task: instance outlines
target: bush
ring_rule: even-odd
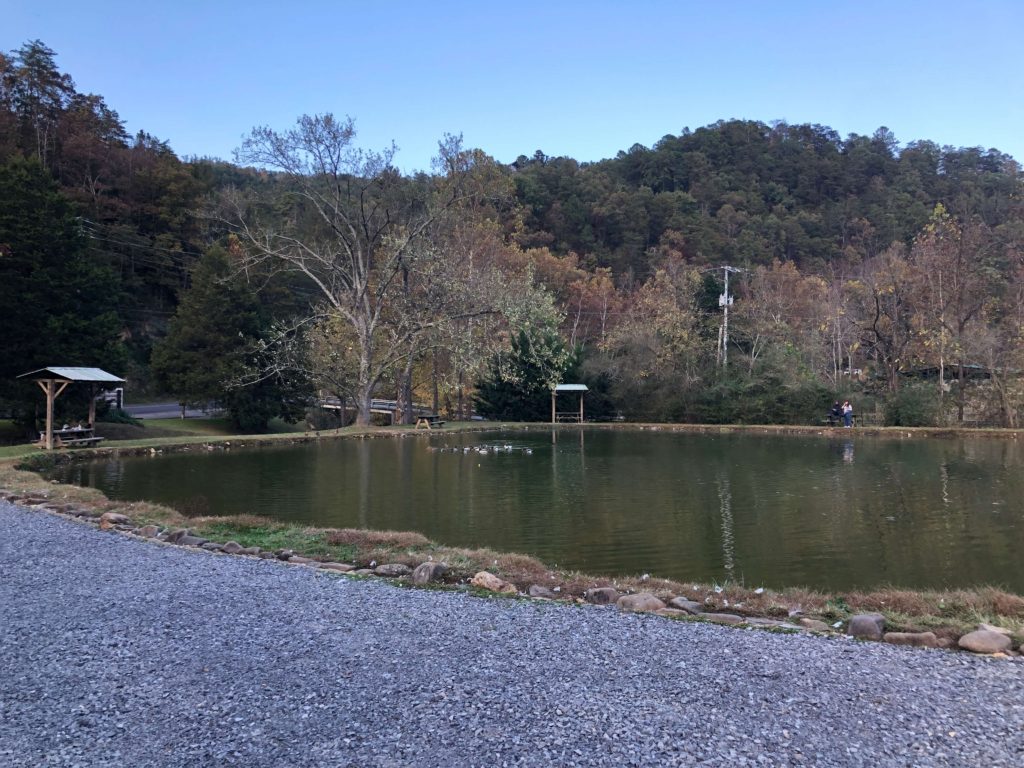
[[[97,414],[97,420],[106,423],[127,424],[137,426],[143,426],[143,422],[123,410],[118,408],[110,408],[104,412],[100,411]]]
[[[678,402],[668,413],[671,420],[701,423],[758,424],[803,424],[820,419],[826,414],[833,399],[832,393],[822,385],[810,382],[800,382],[795,385],[786,385],[773,375],[759,378],[731,380],[719,383],[695,393],[691,400]]]
[[[884,406],[884,417],[886,426],[899,426],[912,427],[935,426],[939,408],[938,397],[934,387],[924,384],[913,384],[905,386],[888,398]]]

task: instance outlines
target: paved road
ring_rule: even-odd
[[[140,405],[126,405],[124,409],[131,416],[142,419],[155,419],[178,418],[182,415],[180,404],[171,402]],[[199,418],[211,415],[199,409],[189,408],[186,411],[186,418]]]
[[[315,572],[305,567],[191,551],[131,539],[0,502],[0,766],[659,766],[663,765],[1024,766],[1024,663],[810,637],[792,637],[618,613],[610,608],[575,608],[398,587]]]

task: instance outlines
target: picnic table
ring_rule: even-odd
[[[55,448],[62,447],[89,447],[102,442],[105,438],[95,436],[93,427],[68,427],[53,431],[53,444]],[[46,434],[44,430],[40,435],[40,446],[46,446]]]
[[[425,414],[417,416],[416,421],[415,428],[418,429],[422,427],[429,430],[429,429],[440,428],[445,424],[445,421],[440,419],[439,415],[435,414]]]

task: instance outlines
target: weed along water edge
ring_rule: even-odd
[[[165,503],[188,515],[255,514],[298,525],[415,531],[445,545],[524,553],[564,569],[618,575],[649,573],[682,581],[831,590],[871,589],[888,585],[917,589],[941,589],[993,585],[1024,593],[1024,578],[1015,561],[1024,544],[1022,450],[1016,441],[965,438],[882,440],[858,437],[683,433],[645,430],[531,429],[526,431],[420,435],[391,440],[338,440],[313,444],[140,457],[117,457],[57,466],[47,477],[100,489],[111,498]]]

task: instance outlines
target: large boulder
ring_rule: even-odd
[[[827,632],[831,631],[831,627],[826,623],[822,621],[809,618],[803,617],[799,619],[799,625],[803,628],[815,632]]]
[[[589,603],[599,605],[605,605],[617,602],[621,596],[619,592],[613,588],[609,587],[598,587],[586,590],[584,594],[584,599]]]
[[[486,571],[479,572],[471,579],[470,584],[475,587],[494,592],[508,594],[514,594],[518,591],[515,586]]]
[[[447,566],[441,563],[432,561],[428,561],[420,564],[412,572],[412,583],[416,585],[425,585],[429,583],[439,581],[443,575],[447,572]]]
[[[109,529],[116,525],[126,525],[131,523],[131,519],[123,514],[112,512],[105,512],[100,517],[100,526],[104,529]]]
[[[541,585],[533,584],[529,588],[527,593],[531,598],[556,599],[559,595],[549,588]]]
[[[937,648],[939,644],[937,636],[931,632],[886,632],[883,638],[886,643],[898,645],[904,645],[916,647]]]
[[[378,576],[395,578],[409,575],[413,571],[410,567],[401,563],[389,563],[377,566],[374,570],[374,574]]]
[[[991,630],[977,630],[961,637],[958,642],[959,647],[972,652],[982,654],[990,654],[1006,652],[1011,649],[1012,641],[1010,637],[999,632]]]
[[[332,562],[321,562],[318,566],[319,569],[327,570],[342,573],[347,573],[355,570],[355,566],[347,564]]]
[[[190,529],[184,528],[179,528],[164,532],[163,537],[164,541],[171,543],[177,543],[182,537],[191,535]]]
[[[847,628],[847,634],[855,638],[869,640],[881,640],[883,636],[885,624],[885,619],[881,614],[875,613],[868,613],[866,614],[859,614],[852,617]]]
[[[682,597],[674,597],[668,602],[668,606],[675,609],[684,611],[689,614],[696,615],[704,610],[704,604]]]
[[[624,595],[618,599],[616,604],[620,610],[630,612],[654,612],[666,608],[665,603],[651,593],[641,593],[640,594]]]
[[[706,612],[702,612],[696,615],[702,619],[709,622],[722,624],[735,625],[744,623],[744,618],[735,614]]]

